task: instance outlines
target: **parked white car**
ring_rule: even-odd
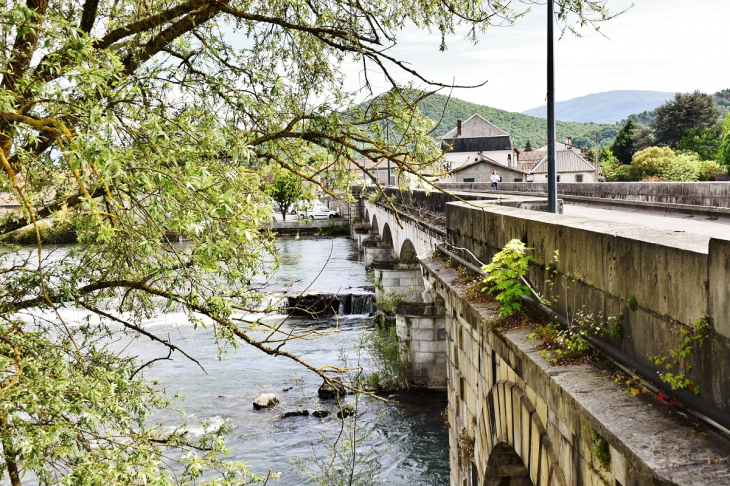
[[[335,218],[340,216],[340,212],[336,210],[332,210],[326,206],[322,206],[318,205],[305,209],[299,209],[297,212],[299,218],[307,218],[318,219]]]

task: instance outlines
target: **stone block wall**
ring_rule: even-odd
[[[446,268],[437,260],[427,260],[423,262],[428,286],[443,298],[446,316],[448,382],[450,442],[451,486],[477,486],[503,484],[524,485],[595,485],[628,486],[690,484],[720,484],[730,479],[730,468],[726,462],[730,445],[728,440],[710,432],[705,435],[695,433],[649,399],[627,395],[624,388],[600,369],[592,365],[557,367],[546,361],[529,338],[530,328],[499,332],[493,328],[498,312],[497,304],[473,304],[461,297],[462,289],[456,270]],[[473,437],[474,455],[464,458],[460,450]],[[600,461],[596,442],[603,439],[600,451],[609,455],[607,464]]]
[[[438,390],[446,389],[447,378],[446,353],[446,328],[443,306],[433,301],[428,293],[424,291],[407,296],[405,303],[397,308],[396,325],[397,334],[404,344],[405,354],[404,359],[410,384],[414,386]]]
[[[549,295],[551,290],[560,297],[555,307],[558,312],[573,317],[581,313],[622,318],[624,339],[611,342],[637,360],[660,371],[651,358],[677,348],[683,338],[679,331],[682,326],[692,326],[706,312],[712,317],[715,335],[693,350],[686,362],[692,366],[686,376],[702,389],[701,397],[730,412],[730,389],[727,378],[730,374],[730,310],[730,263],[730,242],[670,231],[647,229],[611,222],[595,221],[505,207],[490,207],[480,210],[461,203],[449,203],[446,210],[446,224],[450,242],[455,246],[467,248],[485,263],[511,239],[521,239],[532,249],[529,254],[534,260],[528,276],[542,294]],[[551,289],[544,268],[553,262],[556,249],[560,253],[556,268],[562,275],[553,279],[554,285]]]

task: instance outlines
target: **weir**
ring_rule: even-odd
[[[703,401],[722,420],[730,415],[730,306],[730,241],[543,213],[535,197],[526,198],[524,208],[519,196],[511,196],[508,205],[487,197],[474,197],[468,202],[452,202],[442,194],[415,191],[404,196],[415,210],[400,205],[398,215],[389,207],[361,199],[357,211],[371,225],[361,247],[373,249],[369,263],[382,286],[381,294],[399,292],[405,300],[398,308],[397,330],[406,347],[405,357],[411,381],[419,386],[448,389],[449,405],[451,485],[532,484],[559,485],[730,484],[730,436],[696,417],[694,409],[678,408],[682,391],[652,392],[632,396],[625,385],[608,376],[613,365],[555,366],[542,355],[528,336],[535,328],[499,329],[499,305],[472,303],[464,295],[465,278],[438,256],[437,245],[447,246],[471,263],[488,262],[510,239],[520,239],[533,249],[529,277],[543,296],[553,288],[545,268],[552,264],[570,288],[554,305],[557,313],[574,317],[580,312],[621,319],[624,336],[611,338],[610,346],[654,373],[666,371],[651,358],[676,348],[705,313],[713,328],[705,340],[680,360],[680,365]],[[443,207],[443,218],[433,216]]]
[[[286,296],[284,309],[285,313],[294,317],[302,317],[318,319],[335,315],[340,316],[362,315],[367,317],[373,313],[374,293],[343,293],[337,294],[313,292],[301,293]]]

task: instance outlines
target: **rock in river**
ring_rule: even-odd
[[[355,414],[355,408],[352,404],[348,404],[344,406],[343,406],[340,411],[337,412],[337,418],[343,419]]]
[[[339,396],[344,396],[346,393],[346,389],[337,379],[331,379],[332,385],[326,381],[322,384],[318,391],[318,394],[321,399],[334,399],[339,393]]]
[[[282,416],[282,418],[285,418],[295,416],[307,416],[309,415],[309,411],[305,409],[302,409],[293,411],[287,412],[285,412]]]
[[[256,397],[253,403],[254,409],[259,410],[273,407],[279,403],[279,401],[275,394],[261,394]]]

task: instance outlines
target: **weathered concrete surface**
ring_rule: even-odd
[[[533,485],[597,485],[604,484],[630,486],[684,484],[730,484],[730,441],[710,431],[700,431],[679,422],[677,413],[670,415],[664,406],[649,398],[630,396],[604,372],[592,365],[554,367],[542,357],[528,338],[531,328],[516,329],[502,334],[495,332],[492,326],[498,312],[497,306],[471,304],[462,298],[456,270],[444,268],[439,260],[423,260],[423,264],[429,287],[443,298],[447,320],[447,335],[451,481],[452,486],[467,484],[472,472],[462,467],[458,455],[459,445],[457,437],[462,430],[475,436],[476,485],[487,484],[487,473],[495,472],[492,455],[513,451],[520,457]],[[604,468],[597,459],[592,440],[593,430],[605,439],[610,449],[610,464]],[[523,471],[518,467],[511,470],[516,480]]]
[[[535,258],[528,275],[542,294],[550,294],[544,268],[552,262],[557,249],[560,255],[557,270],[572,280],[561,277],[552,291],[559,290],[560,299],[555,306],[562,315],[573,315],[579,311],[605,316],[621,316],[625,331],[623,340],[614,344],[639,361],[660,371],[650,358],[678,348],[681,341],[680,326],[691,326],[705,313],[710,313],[717,335],[694,349],[686,361],[691,367],[686,376],[703,390],[701,397],[730,412],[730,346],[726,343],[730,334],[727,312],[728,280],[730,273],[726,272],[724,246],[718,243],[708,248],[708,237],[650,229],[619,223],[577,218],[505,207],[491,207],[479,210],[462,203],[447,204],[446,223],[450,242],[455,246],[467,248],[482,261],[488,261],[511,239],[521,239],[532,249],[529,255]],[[710,248],[717,254],[708,256]],[[637,307],[629,306],[633,300]]]
[[[653,183],[631,182],[615,182],[611,183],[558,183],[558,195],[590,197],[617,200],[713,207],[722,208],[730,208],[730,182],[667,182]],[[547,193],[547,183],[502,183],[498,186],[500,191],[542,194]],[[489,184],[485,183],[441,183],[442,187],[457,191],[478,191],[491,192]]]
[[[708,238],[715,237],[730,239],[730,216],[711,216],[700,214],[682,214],[675,212],[669,212],[649,210],[642,208],[632,208],[612,206],[605,206],[574,204],[565,204],[563,214],[575,217],[632,224],[644,227],[705,236]]]

